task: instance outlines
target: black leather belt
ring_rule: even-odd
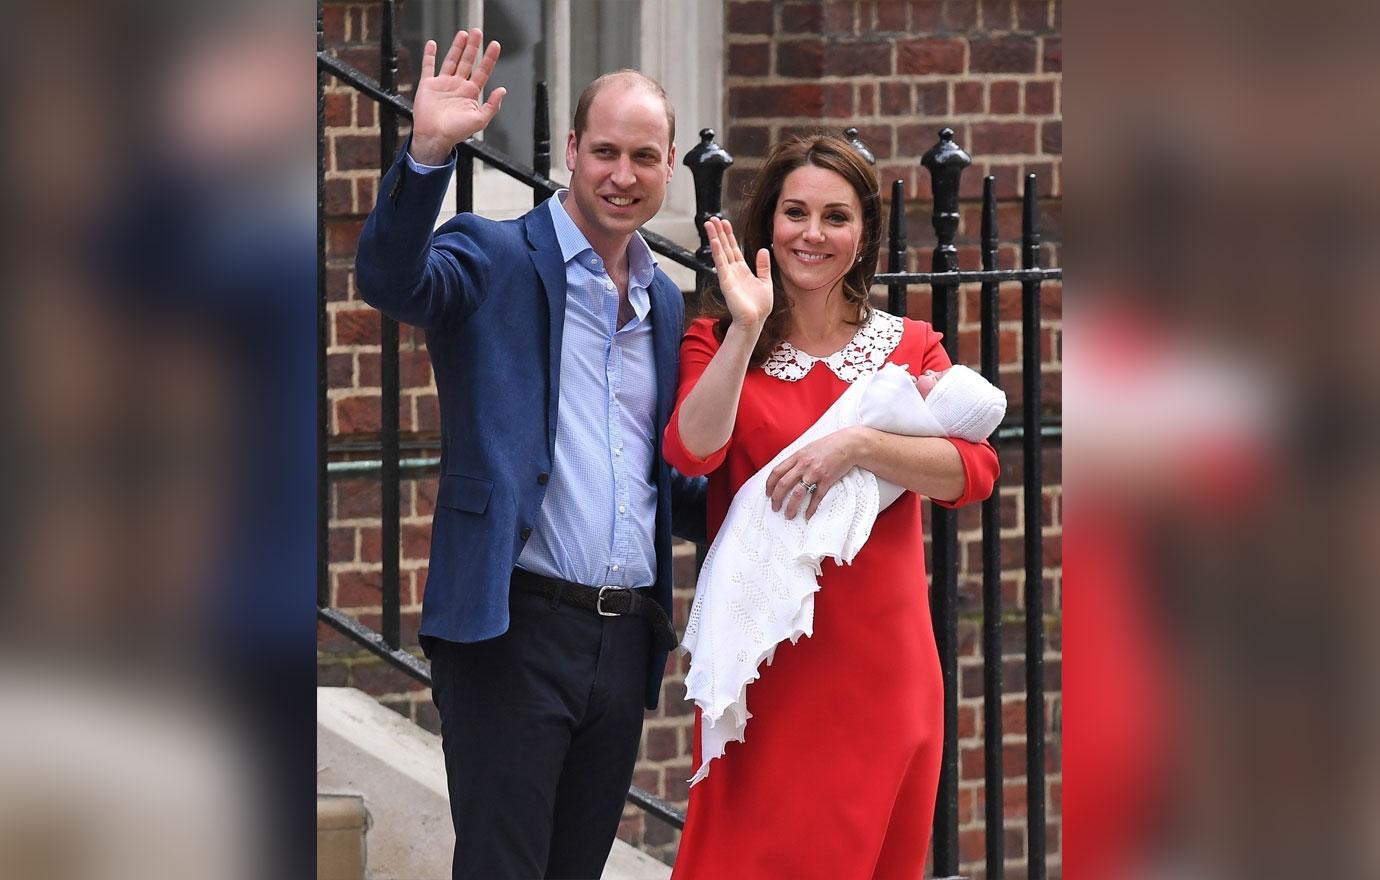
[[[524,592],[555,600],[569,606],[595,612],[602,616],[638,616],[645,621],[658,647],[668,651],[680,644],[674,629],[662,606],[643,591],[612,586],[593,587],[536,574],[515,567],[511,580],[511,586]]]

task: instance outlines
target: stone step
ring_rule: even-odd
[[[317,880],[366,880],[366,837],[368,829],[368,814],[361,796],[329,795],[317,795]]]
[[[426,731],[355,688],[317,688],[317,796],[357,797],[368,815],[366,872],[370,880],[448,880],[454,839],[449,812],[444,763],[439,737]],[[668,880],[670,867],[621,841],[616,841],[601,880]]]

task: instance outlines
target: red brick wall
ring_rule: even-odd
[[[379,313],[359,299],[352,264],[359,231],[376,198],[380,162],[378,116],[375,102],[328,76],[325,102],[328,325],[327,362],[330,436],[333,445],[376,442],[381,403]],[[331,602],[378,630],[381,610],[381,545],[379,480],[373,477],[332,480],[329,537]],[[357,686],[380,697],[383,702],[434,731],[439,725],[427,691],[323,625],[319,627],[320,684]],[[405,647],[416,651],[436,484],[435,477],[403,480],[401,491],[401,624]],[[406,456],[434,454],[439,433],[439,412],[433,376],[421,331],[400,327],[400,375],[403,388],[398,417]],[[379,75],[380,4],[326,3],[323,20],[327,49],[374,78]],[[415,80],[410,58],[402,55],[398,80],[404,93],[411,91]],[[334,453],[333,459],[378,457],[376,452]]]
[[[878,158],[881,178],[906,180],[912,268],[928,268],[931,232],[928,176],[917,163],[946,124],[975,160],[964,176],[964,196],[979,194],[983,173],[997,174],[1003,267],[1016,265],[1020,215],[1016,182],[1028,171],[1041,175],[1044,265],[1058,265],[1060,200],[1060,51],[1058,2],[773,2],[725,0],[726,123],[720,138],[737,160],[727,179],[726,212],[732,217],[741,188],[773,142],[796,131],[857,127]],[[358,299],[351,270],[358,231],[375,198],[378,175],[377,117],[373,102],[328,78],[326,163],[330,429],[333,442],[370,441],[379,424],[379,315]],[[1008,877],[1024,873],[1024,735],[1020,453],[1014,445],[1003,449],[1002,519],[1006,720],[1004,734]],[[960,512],[960,845],[965,876],[983,876],[979,509]],[[333,603],[378,628],[381,572],[378,479],[373,477],[332,481],[329,563]],[[1047,626],[1049,853],[1059,876],[1060,543],[1062,506],[1058,443],[1044,453],[1044,580]],[[672,656],[659,710],[648,715],[635,784],[684,807],[690,773],[690,711],[683,699],[684,663]],[[320,683],[360,687],[429,729],[438,729],[429,693],[324,627],[320,631]],[[402,627],[405,645],[415,651],[436,479],[422,477],[402,482]],[[420,334],[401,329],[403,399],[400,414],[406,456],[430,454],[438,428],[435,388]],[[378,5],[330,3],[324,8],[328,48],[372,75],[377,75]],[[1043,291],[1042,357],[1046,378],[1042,396],[1048,416],[1060,414],[1061,285],[1049,283]],[[1002,289],[1002,379],[1014,408],[1020,404],[1019,284]],[[669,862],[673,859],[679,834],[630,807],[619,835]],[[960,295],[960,356],[967,363],[977,363],[977,290],[966,285]],[[682,629],[694,591],[693,547],[677,547],[675,623]],[[962,205],[959,264],[978,269],[976,202]],[[910,315],[929,317],[929,294],[917,289],[910,293]],[[404,56],[398,81],[409,91],[416,76]]]
[[[725,5],[726,146],[736,159],[725,193],[732,204],[772,144],[792,134],[824,128],[835,131],[854,125],[877,158],[881,180],[905,179],[908,199],[921,204],[929,198],[928,180],[917,162],[944,124],[954,128],[957,140],[976,160],[965,176],[964,196],[978,197],[984,174],[995,174],[999,199],[1015,198],[1018,179],[1031,171],[1040,177],[1042,195],[1060,195],[1061,79],[1060,3],[1056,0],[917,0],[902,2],[726,0]]]

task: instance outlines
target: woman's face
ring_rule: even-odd
[[[833,171],[808,164],[791,171],[784,180],[773,218],[772,251],[784,286],[789,294],[833,289],[858,260],[863,228],[862,209],[857,193],[844,177]]]

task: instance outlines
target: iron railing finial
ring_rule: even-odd
[[[939,141],[922,156],[921,164],[930,172],[933,198],[933,224],[938,240],[933,262],[933,271],[953,271],[957,269],[957,250],[954,243],[959,222],[958,201],[962,173],[971,162],[971,157],[953,141],[954,131],[946,126],[939,133]]]
[[[701,245],[696,252],[697,259],[705,269],[712,265],[708,236],[703,225],[712,217],[721,216],[723,177],[725,172],[733,163],[733,157],[715,141],[715,131],[711,128],[700,129],[700,143],[687,152],[683,164],[689,168],[694,180],[696,207],[695,222]],[[706,273],[700,272],[700,280],[704,279]]]

